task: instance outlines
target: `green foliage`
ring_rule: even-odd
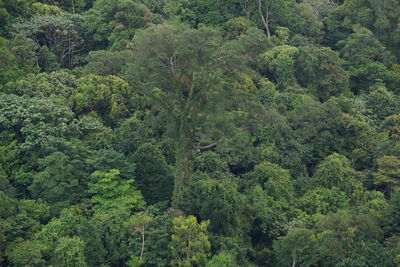
[[[95,226],[94,222],[84,217],[83,211],[82,207],[76,206],[70,206],[70,207],[62,211],[59,219],[53,220],[43,227],[39,233],[35,234],[35,239],[46,245],[48,247],[46,254],[53,258],[53,263],[57,257],[57,261],[74,260],[70,257],[75,257],[82,258],[82,250],[88,266],[96,266],[104,262],[104,257],[105,253],[98,230]],[[58,253],[65,253],[62,257],[66,257],[68,259],[60,259],[55,250],[51,249],[57,246],[59,246],[61,251]],[[83,260],[79,259],[80,263],[75,264],[86,264],[81,262]],[[71,250],[69,250],[69,246],[71,246]]]
[[[101,76],[113,75],[117,75],[121,73],[122,69],[125,64],[127,57],[126,51],[114,51],[114,52],[102,50],[96,51],[90,51],[87,59],[88,63],[85,67],[85,72]]]
[[[260,152],[261,158],[278,164],[284,167],[292,170],[294,169],[300,173],[302,168],[300,161],[300,145],[295,138],[294,133],[286,117],[281,114],[273,108],[272,110],[268,110],[265,116],[268,123],[263,125],[258,129],[257,136],[257,140],[260,144],[257,148]]]
[[[44,97],[53,99],[56,101],[65,101],[71,96],[73,88],[76,87],[76,77],[68,72],[62,70],[58,71],[49,73],[41,73],[36,75],[32,74],[27,74],[24,78],[14,82],[9,82],[3,87],[2,91],[10,94],[23,95],[33,97],[35,96],[40,97]]]
[[[139,265],[141,263],[144,255],[145,249],[145,234],[147,226],[150,224],[153,219],[149,214],[143,213],[138,213],[133,216],[130,217],[127,223],[129,227],[135,231],[135,232],[139,232],[141,235],[141,248],[140,255],[138,261]],[[131,260],[134,260],[135,257],[132,257]]]
[[[152,135],[153,129],[143,121],[135,117],[131,117],[122,121],[119,127],[115,129],[116,140],[115,141],[115,147],[121,152],[126,155],[134,153],[138,148],[141,144],[145,143],[149,140]]]
[[[13,266],[44,266],[46,263],[45,256],[45,252],[47,248],[42,242],[38,241],[25,241],[18,244],[18,246],[13,249],[8,255],[9,259]]]
[[[151,144],[142,144],[136,151],[133,156],[133,161],[136,165],[136,184],[138,188],[142,193],[144,198],[149,205],[162,201],[167,201],[171,199],[173,188],[173,173],[170,166],[167,165],[165,158],[159,148]]]
[[[308,229],[301,228],[297,228],[290,231],[287,235],[280,238],[274,243],[274,248],[276,257],[278,262],[278,266],[285,266],[301,264],[306,266],[310,266],[315,263],[316,260],[313,255],[317,245],[317,241],[312,231]]]
[[[301,36],[301,37],[309,39],[308,43],[309,42],[319,43],[322,39],[324,35],[324,30],[323,32],[324,25],[320,18],[320,14],[324,11],[318,6],[330,1],[323,0],[316,3],[307,3],[307,0],[302,3],[295,5],[293,12],[294,18],[290,21],[289,28],[294,32]]]
[[[70,267],[74,266],[85,267],[87,266],[85,257],[83,252],[84,248],[84,242],[79,239],[79,237],[67,238],[61,237],[58,242],[54,252],[54,258],[53,260],[55,265],[60,266]]]
[[[396,141],[400,141],[400,115],[390,115],[392,116],[387,116],[382,123],[382,128],[387,135],[390,139]]]
[[[394,156],[383,156],[377,160],[377,171],[374,176],[375,184],[383,189],[386,194],[390,196],[393,191],[394,187],[398,186],[400,181],[400,175],[399,171],[400,159]]]
[[[81,26],[82,20],[81,16],[64,13],[56,16],[52,15],[39,15],[33,16],[30,20],[23,23],[14,24],[13,26],[18,33],[21,33],[35,41],[36,45],[40,48],[41,55],[40,66],[43,70],[53,70],[59,67],[67,67],[72,68],[74,65],[73,56],[81,41]]]
[[[33,11],[35,15],[59,15],[63,12],[62,11],[58,6],[46,4],[44,3],[33,3],[32,6]]]
[[[400,225],[398,219],[400,215],[399,205],[400,201],[400,194],[398,189],[396,189],[393,193],[390,200],[389,205],[384,221],[385,225],[385,229],[387,233],[391,233],[398,234],[400,230]]]
[[[0,35],[5,36],[12,32],[10,28],[11,24],[20,19],[29,16],[32,11],[29,9],[30,1],[26,0],[18,1],[18,2],[11,0],[1,0],[0,3]]]
[[[206,151],[201,153],[195,158],[194,164],[195,170],[197,170],[201,172],[212,174],[213,178],[221,178],[225,177],[229,175],[229,171],[227,162],[223,159],[222,159],[220,155],[213,151]]]
[[[289,21],[291,16],[294,15],[294,11],[295,11],[293,7],[294,1],[290,0],[279,1],[279,0],[263,0],[259,1],[253,1],[253,3],[247,1],[247,4],[251,3],[252,13],[253,20],[256,20],[258,25],[262,25],[270,39],[272,30],[272,29],[277,27],[281,25],[286,26],[290,23]]]
[[[398,266],[400,262],[400,158],[400,49],[400,0],[43,0],[42,0],[0,0],[0,266],[7,266],[352,266]]]
[[[339,58],[339,54],[326,47],[319,48],[308,46],[300,49],[298,58],[296,60],[296,75],[297,79],[302,86],[308,88],[316,97],[322,101],[326,101],[332,96],[347,95],[349,94],[348,83],[348,75],[342,67],[344,61]]]
[[[1,68],[7,68],[3,70],[3,78],[0,80],[2,85],[3,84],[8,81],[13,81],[17,79],[17,78],[21,78],[23,74],[36,73],[39,69],[37,65],[38,57],[37,58],[38,47],[32,39],[28,38],[23,34],[16,34],[12,40],[3,40],[0,36],[0,48],[2,51],[2,63]]]
[[[381,265],[385,265],[389,266],[392,264],[390,255],[386,249],[381,244],[377,242],[361,242],[356,244],[349,257],[340,261],[340,263],[336,266],[363,266],[374,265],[376,266]]]
[[[116,169],[112,169],[107,172],[96,171],[92,175],[93,182],[89,184],[89,188],[88,192],[92,195],[91,201],[95,204],[94,210],[99,213],[105,213],[110,212],[116,209],[119,209],[123,211],[138,210],[144,207],[145,203],[141,194],[133,185],[134,179],[123,179],[120,177],[120,171]]]
[[[330,212],[335,212],[339,210],[339,209],[343,209],[348,207],[348,198],[345,193],[337,188],[333,187],[332,189],[322,188],[324,187],[320,187],[307,191],[299,200],[299,206],[302,210],[311,215],[319,213],[322,214],[326,214]]]
[[[127,227],[126,223],[129,217],[130,213],[125,210],[119,209],[114,209],[107,212],[99,212],[94,215],[91,221],[95,228],[95,231],[98,235],[104,251],[104,260],[100,262],[110,265],[122,265],[127,262],[131,255],[137,251],[132,251],[132,231]]]
[[[224,112],[224,96],[228,95],[229,86],[223,86],[232,71],[233,61],[225,51],[218,50],[220,39],[216,31],[204,27],[197,30],[181,25],[164,24],[152,26],[136,34],[133,41],[133,64],[128,65],[126,75],[134,76],[133,82],[139,83],[145,95],[158,111],[159,110],[163,113],[168,112],[167,123],[174,135],[176,142],[176,168],[177,172],[174,193],[174,200],[178,200],[182,191],[186,185],[190,184],[190,175],[192,167],[193,148],[197,146],[195,142],[212,140],[218,143],[222,133],[219,126],[224,125],[225,121],[222,116]]]
[[[160,266],[166,266],[170,264],[172,259],[171,250],[169,247],[171,240],[173,224],[173,220],[176,216],[172,213],[167,213],[155,217],[149,225],[146,236],[146,248],[145,261],[147,265]]]
[[[248,228],[247,221],[248,221],[244,214],[246,214],[246,201],[243,195],[238,190],[238,185],[233,181],[228,179],[216,180],[203,175],[199,177],[197,181],[193,184],[192,189],[185,198],[185,204],[189,206],[187,211],[191,214],[196,214],[203,220],[210,220],[210,230],[221,235],[232,236],[243,231]]]
[[[220,253],[213,256],[212,259],[209,260],[206,265],[208,267],[233,267],[238,266],[233,256],[230,254],[226,252],[220,252]]]
[[[145,213],[137,213],[129,218],[128,222],[128,226],[136,231],[145,231],[141,229],[143,229],[152,221],[152,217],[149,215]]]
[[[87,182],[85,179],[85,175],[83,164],[80,160],[71,158],[61,152],[55,152],[38,161],[40,171],[34,175],[32,183],[28,188],[34,198],[43,200],[52,205],[55,211],[60,211],[60,210],[78,202],[82,196]]]
[[[229,39],[234,39],[247,32],[250,28],[254,26],[253,24],[248,18],[244,17],[235,17],[226,22],[224,29],[226,32],[226,37]]]
[[[289,222],[298,215],[298,210],[290,203],[284,199],[275,199],[271,196],[259,186],[256,186],[248,190],[249,207],[254,225],[253,228],[254,239],[265,246],[266,244],[270,244],[272,240],[284,234],[287,230]]]
[[[342,23],[343,27],[350,28],[352,25],[357,24],[367,28],[375,33],[379,38],[383,42],[393,49],[399,43],[399,30],[398,23],[400,18],[397,6],[398,2],[389,0],[389,1],[372,2],[363,0],[348,0],[336,11],[342,18]]]
[[[342,127],[343,117],[341,111],[338,105],[333,102],[327,102],[323,104],[314,101],[309,98],[303,98],[290,113],[288,117],[290,125],[293,129],[293,134],[295,137],[299,147],[299,151],[297,156],[301,158],[303,165],[304,163],[310,176],[314,173],[316,165],[334,151],[340,151],[341,143],[343,142],[341,137],[343,126]]]
[[[294,265],[299,263],[308,266],[316,265],[323,266],[350,266],[346,264],[358,264],[353,266],[368,266],[367,262],[371,261],[378,265],[384,265],[389,263],[388,257],[381,244],[372,241],[380,237],[380,230],[376,220],[364,214],[346,211],[342,211],[334,214],[330,214],[323,216],[314,217],[311,224],[312,230],[305,227],[297,227],[290,230],[286,236],[280,238],[274,243],[274,247],[279,266],[286,266],[290,264]],[[310,225],[310,222],[305,224]]]
[[[20,200],[16,206],[16,212],[9,217],[4,221],[6,227],[5,230],[8,239],[11,240],[19,239],[25,237],[28,239],[36,232],[41,228],[42,224],[47,222],[50,216],[49,207],[45,204],[41,202],[37,202],[33,200]]]
[[[360,92],[359,89],[367,89],[371,86],[378,80],[382,80],[386,82],[390,89],[395,89],[400,81],[400,75],[389,69],[391,65],[395,62],[394,58],[381,42],[376,38],[372,32],[365,28],[355,28],[353,33],[347,39],[340,42],[339,45],[342,46],[341,53],[343,58],[347,61],[345,65],[350,74],[350,86],[353,90],[356,93]]]
[[[61,9],[72,13],[81,12],[86,9],[90,5],[93,0],[82,0],[66,1],[46,0],[42,0],[40,1],[46,3],[42,5],[51,5],[53,8],[55,4],[56,5],[60,7],[57,9]]]
[[[30,262],[44,263],[44,259],[46,244],[27,241],[24,240],[29,240],[36,232],[40,230],[43,224],[47,223],[50,217],[49,207],[44,203],[31,200],[20,200],[18,201],[8,197],[2,192],[0,190],[0,200],[1,204],[6,206],[1,210],[0,219],[0,241],[2,242],[0,246],[0,252],[2,255],[10,257],[11,261],[20,266],[24,266],[24,264],[31,264]],[[0,257],[0,261],[2,261],[4,257]]]
[[[135,168],[134,164],[128,161],[123,154],[117,152],[117,151],[110,149],[102,149],[93,152],[93,159],[91,160],[91,164],[94,170],[102,172],[107,172],[113,169],[118,169],[122,178],[127,179],[131,179],[135,177]]]
[[[294,194],[294,186],[288,170],[283,169],[278,165],[271,163],[267,162],[263,162],[255,166],[253,174],[254,178],[260,183],[268,195],[273,197],[276,199],[285,199],[289,201],[293,200]]]
[[[64,137],[71,132],[71,123],[74,115],[68,107],[60,103],[56,103],[46,98],[33,97],[31,98],[12,95],[5,95],[0,98],[0,111],[2,115],[0,118],[0,125],[1,129],[13,134],[18,142],[18,145],[21,150],[39,155],[45,151],[54,151],[59,145],[65,141]]]
[[[329,156],[318,166],[314,175],[311,182],[313,186],[318,186],[330,189],[335,187],[346,193],[350,196],[356,193],[356,191],[361,189],[361,184],[357,180],[357,174],[355,170],[350,167],[350,162],[347,158],[342,155],[336,153]]]
[[[145,26],[150,22],[152,22],[153,15],[147,6],[146,6],[139,1],[131,0],[124,0],[120,1],[114,0],[110,1],[106,0],[99,0],[94,3],[93,7],[87,13],[85,17],[84,27],[86,35],[92,40],[100,45],[100,49],[102,44],[108,44],[115,49],[118,49],[126,47],[127,43],[134,35],[137,29]]]
[[[319,255],[328,257],[323,261],[327,263],[337,263],[343,261],[343,259],[348,260],[357,245],[361,242],[366,242],[379,238],[380,230],[375,219],[362,214],[350,213],[346,211],[335,214],[329,215],[323,218],[318,222],[317,227],[320,231]]]
[[[400,109],[398,102],[398,96],[389,91],[386,87],[378,83],[373,91],[366,96],[366,107],[372,111],[371,117],[378,123],[388,116],[393,115],[398,113]]]
[[[0,191],[0,204],[1,202],[0,217],[2,218],[6,218],[13,215],[15,213],[16,209],[16,201],[5,194],[4,191]]]
[[[127,116],[129,109],[128,109],[130,100],[134,96],[130,89],[128,84],[121,78],[114,76],[107,76],[105,77],[93,75],[89,75],[82,78],[77,81],[78,85],[73,92],[70,99],[73,110],[79,114],[83,114],[92,111],[96,112],[101,117],[102,117],[106,124],[114,124],[116,120]]]
[[[268,69],[273,75],[276,79],[279,90],[292,90],[297,88],[297,82],[294,75],[294,57],[298,54],[299,50],[298,48],[286,45],[282,46],[278,46],[266,52],[261,56],[262,64],[265,64]]]
[[[183,217],[178,217],[173,220],[172,238],[170,246],[173,259],[171,263],[174,266],[182,266],[205,265],[209,254],[210,246],[206,232],[209,221],[203,221],[199,224],[194,216],[188,216],[187,218]]]

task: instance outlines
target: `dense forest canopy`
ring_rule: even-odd
[[[0,266],[206,266],[210,267],[259,266],[321,266],[334,267],[400,266],[400,0],[0,0]]]

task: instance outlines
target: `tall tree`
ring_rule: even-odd
[[[133,62],[128,66],[126,75],[142,86],[144,95],[146,94],[154,105],[154,109],[160,111],[161,115],[168,115],[165,119],[175,134],[176,140],[176,177],[174,193],[174,200],[179,200],[184,186],[188,184],[192,167],[193,149],[208,149],[217,145],[222,137],[222,133],[215,125],[223,125],[224,120],[222,116],[227,97],[227,93],[230,87],[226,86],[226,78],[233,77],[228,72],[233,70],[232,59],[218,49],[221,42],[219,37],[215,31],[204,27],[197,30],[181,25],[173,25],[166,24],[153,26],[136,34],[133,43]],[[236,67],[240,66],[239,62]]]
[[[151,216],[145,213],[137,213],[129,218],[127,225],[135,231],[140,233],[142,242],[141,243],[141,250],[139,258],[139,262],[141,262],[143,257],[145,244],[145,228],[150,224],[152,220]]]

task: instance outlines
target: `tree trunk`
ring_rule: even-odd
[[[139,261],[141,261],[143,256],[144,250],[145,237],[144,232],[145,231],[144,228],[144,226],[141,230],[142,240],[141,248],[141,252],[140,256]]]
[[[296,263],[297,263],[296,259],[296,255],[293,255],[292,253],[292,267],[296,267]]]
[[[173,206],[177,207],[178,203],[181,199],[181,194],[185,186],[190,183],[191,166],[192,156],[193,143],[190,132],[189,128],[189,124],[186,112],[182,112],[180,122],[179,136],[178,141],[176,155],[176,174],[174,191],[173,200]]]
[[[269,27],[269,19],[270,11],[268,7],[265,13],[265,16],[263,13],[261,0],[258,0],[258,6],[260,15],[265,28],[267,33],[268,39],[272,38],[271,37],[271,35]]]

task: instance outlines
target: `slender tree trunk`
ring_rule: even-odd
[[[271,37],[271,35],[269,27],[269,19],[270,11],[268,7],[265,13],[265,16],[262,9],[262,5],[261,0],[258,0],[258,5],[260,16],[261,18],[267,33],[268,39],[272,38]]]
[[[296,259],[296,255],[293,255],[292,253],[292,267],[296,267],[297,262]]]
[[[141,261],[143,256],[144,250],[145,239],[145,235],[144,231],[145,233],[144,226],[141,230],[142,241],[141,248],[141,252],[139,260]]]

